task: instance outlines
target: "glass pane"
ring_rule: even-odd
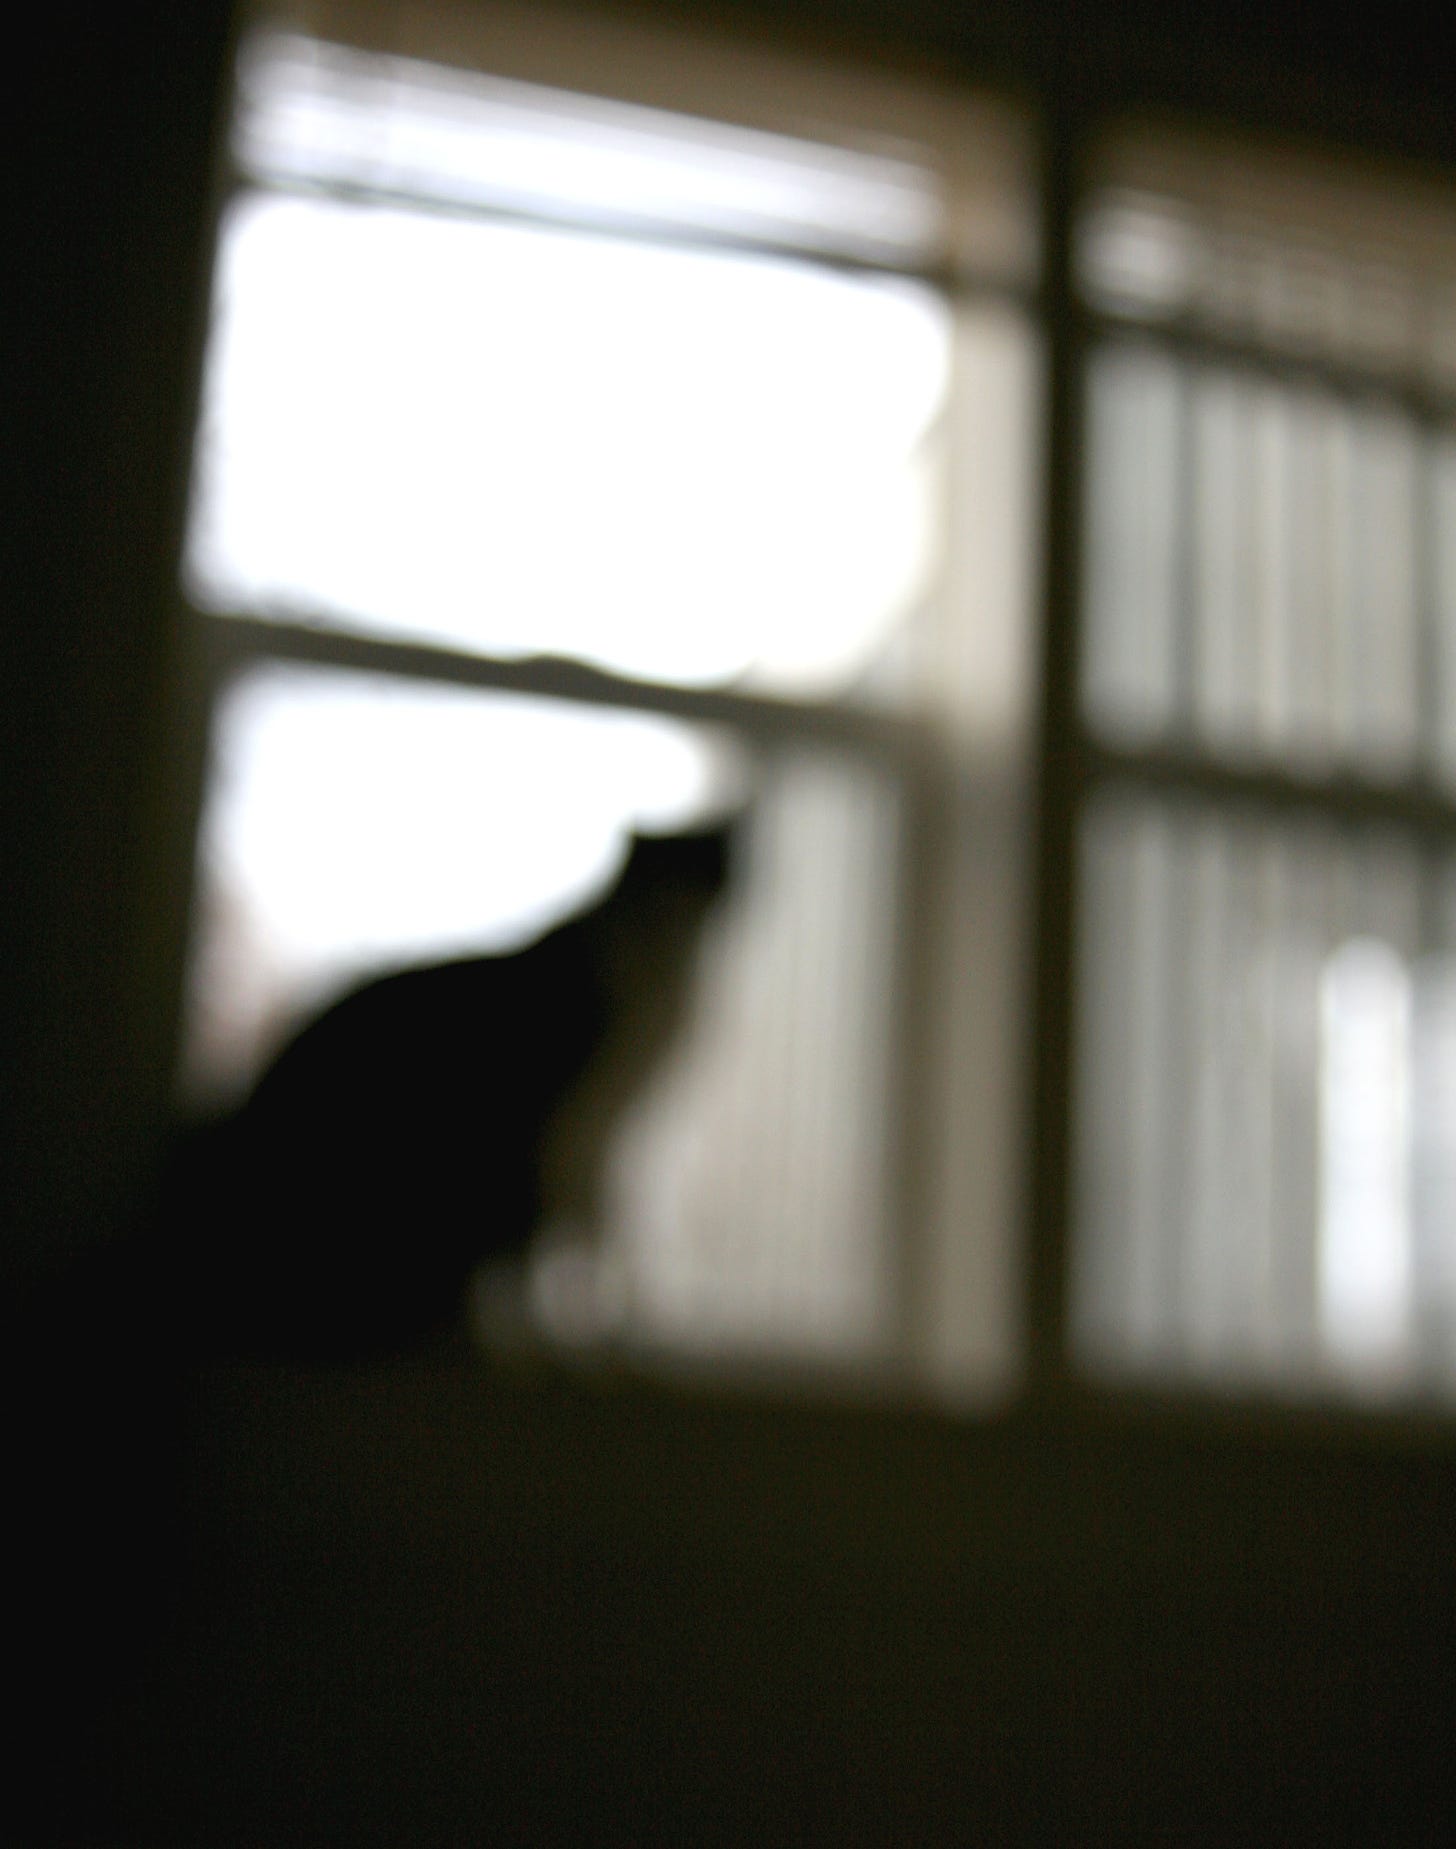
[[[614,1162],[615,1244],[637,1338],[686,1352],[878,1357],[898,1335],[893,1271],[886,1246],[894,900],[899,808],[892,784],[847,759],[807,754],[779,762],[755,801],[748,866],[704,960],[699,1010],[675,1064],[626,1129]]]
[[[1315,772],[1337,767],[1381,779],[1410,774],[1425,749],[1420,735],[1421,551],[1431,461],[1412,420],[1391,405],[1345,403],[1316,388],[1276,384],[1234,369],[1193,364],[1139,348],[1116,346],[1097,354],[1089,377],[1084,701],[1091,724],[1112,743],[1198,743],[1230,758],[1260,758]]]
[[[1456,785],[1456,435],[1443,431],[1433,443],[1429,464],[1429,487],[1433,546],[1431,559],[1435,697],[1431,705],[1434,713],[1433,767],[1445,785]]]
[[[935,503],[929,442],[947,384],[949,332],[945,310],[928,291],[900,281],[856,281],[783,262],[708,255],[506,225],[465,224],[326,202],[253,197],[234,208],[224,232],[199,447],[188,569],[201,601],[505,654],[567,653],[640,677],[695,683],[738,681],[815,693],[841,689],[866,676],[927,587]]]
[[[1083,1357],[1099,1368],[1202,1375],[1232,1384],[1277,1381],[1295,1392],[1333,1381],[1363,1390],[1456,1391],[1456,1267],[1453,1263],[1456,1036],[1456,917],[1451,870],[1400,837],[1256,820],[1207,809],[1126,798],[1106,801],[1090,816],[1085,838],[1075,1317]]]
[[[607,888],[634,826],[669,830],[719,806],[742,770],[726,742],[653,717],[391,681],[369,676],[278,666],[256,670],[236,682],[218,706],[203,826],[186,1074],[197,1095],[229,1095],[247,1086],[283,1034],[333,993],[378,967],[522,945]]]
[[[889,1062],[899,806],[894,782],[839,754],[800,751],[757,767],[744,854],[702,944],[683,1033],[638,1092],[618,1098],[599,1227],[548,1227],[530,1279],[537,1319],[563,1339],[607,1335],[676,1356],[810,1356],[870,1360],[884,1351],[896,1317],[887,1255]],[[352,983],[379,971],[465,955],[508,954],[596,900],[613,882],[631,826],[669,831],[736,804],[745,790],[746,766],[730,740],[659,719],[296,668],[266,668],[239,681],[220,711],[205,824],[188,1021],[189,1073],[197,1102],[237,1094],[299,1022]]]
[[[1086,485],[1088,497],[1084,664],[1084,698],[1090,720],[1109,737],[1129,743],[1160,735],[1173,724],[1177,699],[1180,614],[1179,500],[1183,473],[1182,435],[1184,382],[1176,365],[1156,353],[1114,349],[1097,355],[1089,371]]]
[[[924,173],[907,160],[850,153],[289,40],[265,42],[247,65],[238,133],[241,159],[275,188],[236,199],[221,228],[188,545],[189,587],[203,606],[433,641],[492,655],[565,654],[634,676],[684,684],[744,684],[811,696],[897,689],[906,632],[930,593],[940,538],[940,423],[952,365],[950,310],[933,290],[900,277],[848,273],[780,256],[713,251],[588,230],[610,202],[638,228],[665,213],[702,229],[729,226],[804,250],[908,239],[932,204]],[[410,197],[491,203],[491,213],[414,209]],[[381,191],[385,202],[346,197],[361,185]]]

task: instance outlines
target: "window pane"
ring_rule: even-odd
[[[934,534],[932,432],[946,384],[949,333],[944,311],[928,291],[899,281],[858,282],[787,263],[692,253],[505,225],[468,225],[331,203],[256,197],[233,210],[221,252],[190,549],[190,572],[202,600],[506,654],[568,653],[641,677],[696,683],[735,680],[817,692],[848,686],[872,669],[925,590]]]
[[[605,1332],[675,1355],[877,1359],[896,1331],[892,1265],[888,1262],[889,1074],[899,805],[894,781],[839,753],[798,750],[758,766],[744,858],[703,942],[685,1033],[637,1097],[622,1100],[598,1240],[586,1250],[547,1239],[535,1269],[536,1310],[561,1335]],[[193,1094],[218,1098],[243,1087],[297,1023],[351,983],[383,969],[517,948],[597,898],[614,879],[629,827],[686,827],[742,795],[746,767],[730,740],[659,719],[307,669],[266,668],[237,683],[220,711],[204,833],[188,1024]]]
[[[1436,452],[1409,417],[1391,405],[1347,402],[1320,388],[1276,384],[1247,372],[1115,344],[1095,356],[1088,392],[1087,623],[1083,693],[1088,717],[1103,736],[1122,744],[1168,741],[1204,746],[1224,756],[1272,760],[1313,771],[1338,767],[1378,778],[1407,775],[1441,747],[1420,735],[1421,573],[1427,516],[1434,510],[1443,536],[1454,506],[1449,495],[1431,499]]]
[[[1451,868],[1399,837],[1262,821],[1198,807],[1122,797],[1094,809],[1086,830],[1075,1327],[1084,1356],[1100,1367],[1279,1382],[1295,1391],[1332,1380],[1372,1391],[1397,1386],[1449,1393],[1456,1387],[1456,1304],[1452,1265],[1456,952]]]
[[[218,261],[188,550],[192,594],[208,608],[261,613],[504,655],[562,653],[638,677],[688,684],[739,683],[817,696],[860,689],[893,694],[905,672],[905,634],[931,593],[940,539],[941,419],[951,366],[950,310],[933,290],[905,278],[585,230],[612,203],[640,231],[665,214],[706,232],[732,223],[803,251],[917,239],[935,189],[914,163],[746,132],[292,42],[248,65],[239,152],[257,175],[296,190],[245,193],[225,216]],[[297,193],[364,186],[391,203]],[[440,198],[490,203],[492,212],[439,212]]]
[[[705,956],[698,1014],[675,1063],[626,1129],[614,1165],[616,1249],[628,1289],[628,1311],[638,1338],[691,1352],[879,1359],[899,1336],[894,1267],[888,1248],[890,1100],[887,1090],[899,808],[893,784],[844,757],[802,754],[778,763],[755,803],[746,877]]]
[[[1181,594],[1178,507],[1181,431],[1181,381],[1177,367],[1160,355],[1115,351],[1099,355],[1090,371],[1088,391],[1088,497],[1084,699],[1090,717],[1105,731],[1122,740],[1145,739],[1165,731],[1173,721],[1177,696],[1178,609]]]
[[[630,828],[685,826],[729,797],[739,766],[727,744],[663,719],[310,669],[268,666],[239,680],[219,705],[200,849],[202,862],[187,1068],[196,1091],[227,1094],[246,1087],[285,1031],[332,993],[379,967],[522,945],[606,888],[620,861]]]
[[[1089,390],[1087,711],[1097,728],[1118,743],[1171,742],[1318,772],[1334,769],[1385,780],[1452,772],[1447,710],[1453,657],[1448,412],[1456,342],[1456,212],[1449,191],[1333,159],[1302,159],[1245,142],[1130,125],[1105,137],[1096,151],[1077,249],[1079,288],[1096,310],[1125,324],[1094,356]]]

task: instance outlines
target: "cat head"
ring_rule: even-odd
[[[694,960],[703,928],[731,882],[745,821],[739,813],[697,828],[665,834],[634,833],[618,880],[599,912],[599,937],[614,987],[627,1008],[640,1007],[644,984],[685,981],[687,966]]]
[[[621,887],[641,892],[649,890],[713,899],[727,888],[745,824],[744,816],[732,815],[695,829],[665,834],[633,833],[621,878]]]

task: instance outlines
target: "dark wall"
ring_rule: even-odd
[[[205,1405],[205,1553],[230,1596],[196,1603],[179,1672],[118,1744],[138,1844],[433,1844],[896,1845],[1449,1845],[1456,1816],[1449,1742],[1456,1674],[1450,1461],[1412,1453],[1117,1418],[950,1422],[875,1411],[734,1403],[624,1384],[421,1374],[382,1379],[233,1376],[212,1381]]]
[[[152,792],[165,739],[163,721],[192,370],[212,166],[210,143],[229,20],[222,0],[191,5],[44,10],[8,52],[5,250],[7,425],[1,463],[6,530],[0,660],[5,917],[0,972],[0,1170],[7,1258],[29,1259],[94,1234],[133,1189],[158,1110],[165,1058],[146,899]]]
[[[809,44],[832,43],[1004,83],[1033,95],[1051,88],[1088,100],[1164,107],[1447,163],[1456,158],[1456,125],[1450,107],[1449,61],[1442,59],[1430,14],[1369,4],[1327,6],[1308,0],[1110,0],[1088,5],[1072,0],[781,0],[703,0],[696,12],[795,34]]]

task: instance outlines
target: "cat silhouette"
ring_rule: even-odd
[[[457,1321],[471,1277],[482,1263],[522,1254],[544,1220],[595,1223],[603,1156],[612,1130],[674,1038],[685,1011],[702,924],[727,882],[734,824],[689,833],[633,836],[618,879],[603,899],[522,949],[391,971],[367,980],[312,1019],[282,1048],[239,1110],[190,1136],[178,1151],[163,1192],[162,1241],[173,1302],[205,1346],[277,1357],[347,1361],[409,1350]]]

